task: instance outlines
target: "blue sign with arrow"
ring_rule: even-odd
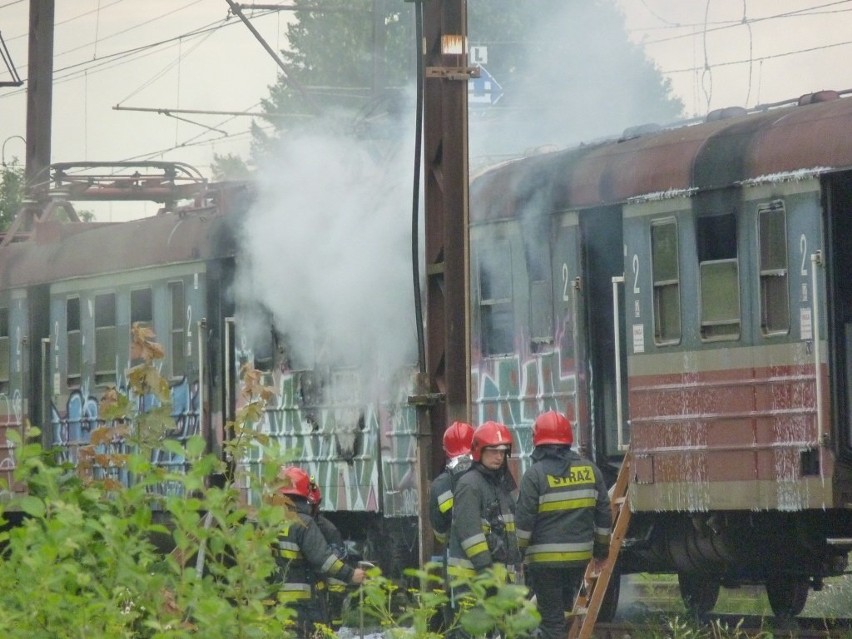
[[[503,97],[503,91],[502,87],[484,67],[479,65],[479,77],[469,80],[468,99],[469,104],[488,105],[494,105]]]

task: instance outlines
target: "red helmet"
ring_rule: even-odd
[[[454,458],[463,455],[469,455],[473,438],[474,430],[470,424],[464,422],[454,421],[445,431],[443,437],[443,446],[445,453],[448,458]]]
[[[472,460],[480,462],[482,449],[487,447],[506,446],[511,452],[512,440],[511,434],[506,426],[500,423],[492,421],[487,421],[476,428],[474,432],[471,447]]]
[[[549,444],[564,445],[571,445],[573,441],[572,427],[569,419],[560,413],[552,410],[540,414],[536,419],[533,428],[533,442],[534,446]]]
[[[282,494],[296,496],[310,499],[311,490],[310,487],[310,479],[307,473],[300,468],[292,466],[282,467],[278,475],[278,479],[283,480],[285,484],[278,490]]]
[[[313,476],[311,476],[309,482],[309,492],[307,498],[309,502],[313,505],[317,506],[321,503],[322,499],[322,495],[320,489]]]

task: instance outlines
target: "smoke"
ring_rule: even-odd
[[[624,17],[613,0],[568,1],[564,0],[468,0],[471,46],[487,47],[487,62],[484,66],[502,87],[502,96],[496,104],[472,104],[470,116],[471,166],[477,167],[542,149],[571,146],[621,134],[626,128],[651,123],[665,124],[682,116],[683,105],[671,92],[670,85],[640,46],[630,41]],[[504,33],[493,34],[483,31],[481,24],[488,16],[492,25],[495,12],[505,16]]]
[[[285,135],[270,163],[261,169],[258,179],[258,197],[247,217],[242,234],[236,286],[240,307],[270,315],[278,333],[285,336],[292,367],[299,368],[372,365],[389,374],[398,367],[416,362],[416,352],[411,255],[411,198],[413,126],[388,126],[385,130],[403,131],[412,142],[388,141],[381,148],[350,133],[336,133],[331,125],[323,132],[316,126],[309,132]]]

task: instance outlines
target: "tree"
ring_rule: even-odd
[[[623,15],[612,0],[530,0],[523,2],[508,0],[469,0],[469,36],[471,46],[486,46],[488,58],[485,67],[502,87],[502,96],[495,104],[474,102],[470,106],[470,130],[472,162],[521,153],[543,145],[569,146],[621,133],[627,127],[653,123],[664,124],[683,116],[683,103],[671,94],[671,86],[640,47],[629,40]]]
[[[215,181],[236,180],[241,180],[249,178],[250,174],[250,169],[243,159],[233,154],[221,155],[214,153],[212,168],[212,176]]]
[[[4,164],[0,173],[0,231],[8,229],[20,209],[24,193],[24,170],[14,161],[10,164]]]
[[[414,74],[413,12],[411,3],[394,0],[324,0],[321,11],[296,11],[296,20],[287,26],[289,48],[280,52],[288,70],[270,88],[269,96],[260,102],[269,131],[257,124],[252,127],[252,157],[257,165],[284,131],[332,131],[346,135],[356,133],[378,113],[398,113],[403,93],[412,85]],[[295,6],[318,6],[314,0],[295,0]]]
[[[545,144],[569,145],[620,132],[627,127],[651,122],[666,123],[682,115],[682,103],[671,95],[671,86],[638,45],[630,43],[623,16],[612,0],[468,0],[468,29],[470,46],[487,47],[488,59],[485,67],[502,87],[500,98],[494,85],[484,104],[473,100],[470,106],[470,156],[491,159],[503,155],[514,155]],[[271,133],[255,125],[253,155],[257,161],[281,132],[309,126],[321,116],[334,115],[340,127],[358,131],[369,116],[412,111],[415,51],[412,3],[387,0],[325,0],[322,11],[300,11],[287,30],[289,49],[281,53],[288,67],[287,78],[281,76],[262,104]],[[296,0],[295,5],[315,5],[314,0]]]

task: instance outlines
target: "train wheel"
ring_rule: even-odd
[[[716,604],[719,594],[721,585],[719,580],[711,576],[697,573],[678,573],[678,579],[680,594],[687,611],[696,616],[701,616],[712,611]]]
[[[806,603],[810,585],[808,579],[786,575],[771,577],[766,584],[766,590],[769,602],[773,612],[778,617],[794,617],[801,613]]]

